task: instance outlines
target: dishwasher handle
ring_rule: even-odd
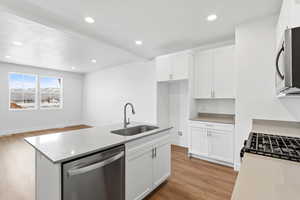
[[[112,163],[112,162],[116,161],[124,156],[124,152],[122,152],[118,154],[103,161],[90,165],[80,168],[72,169],[67,172],[68,176],[71,177],[77,175],[83,174],[94,170],[105,166]]]

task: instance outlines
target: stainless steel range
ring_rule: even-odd
[[[265,156],[281,159],[289,160],[291,161],[300,162],[300,138],[276,135],[260,133],[251,132],[248,139],[244,142],[244,146],[241,151],[241,158],[243,157],[245,152]]]

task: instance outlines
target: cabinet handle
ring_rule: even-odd
[[[207,136],[212,136],[211,132],[208,131],[207,134]]]
[[[155,154],[155,157],[157,157],[157,150],[155,146],[154,150]]]
[[[215,97],[215,93],[213,89],[211,91],[211,97],[214,98]]]

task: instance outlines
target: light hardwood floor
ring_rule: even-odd
[[[230,199],[237,173],[231,168],[196,159],[190,159],[186,156],[188,151],[183,147],[172,146],[172,175],[169,180],[152,193],[149,197],[145,198],[148,200],[225,200]],[[34,178],[34,167],[35,160],[34,151],[32,147],[22,140],[24,139],[22,138],[31,136],[54,133],[63,131],[80,129],[84,128],[88,128],[88,126],[81,125],[67,128],[31,132],[10,136],[0,137],[0,200],[34,200],[34,189],[35,185]]]

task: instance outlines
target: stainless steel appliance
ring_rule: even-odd
[[[98,153],[94,154],[78,159],[68,162],[64,163],[62,168],[63,178],[62,192],[63,194],[63,200],[125,200],[125,171],[124,146],[120,146]]]
[[[300,95],[300,27],[296,27],[298,28],[287,29],[284,34],[284,38],[282,43],[277,52],[276,61],[276,90],[278,96],[293,95]]]

